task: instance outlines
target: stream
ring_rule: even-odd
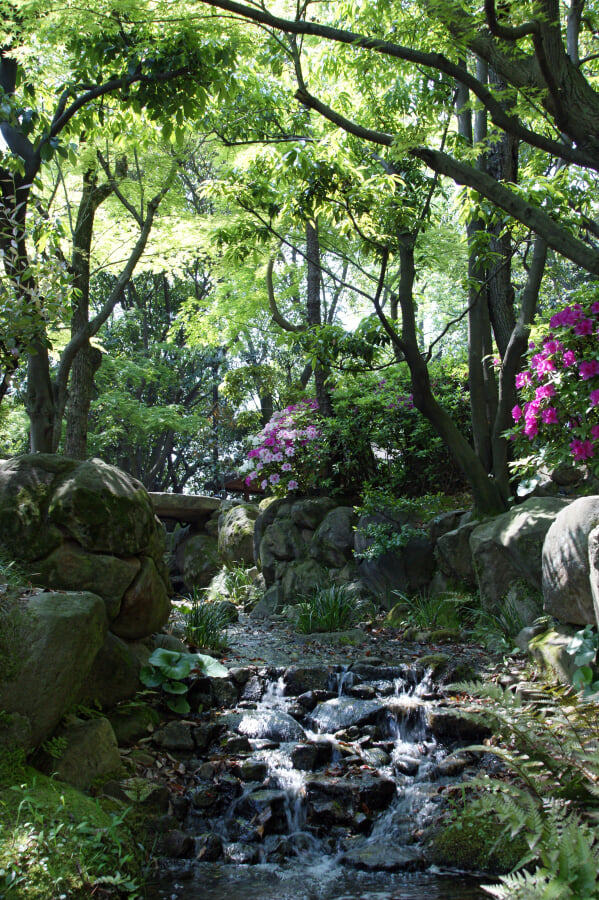
[[[236,701],[207,717],[195,731],[196,744],[204,745],[200,756],[187,762],[194,771],[195,786],[186,795],[181,825],[193,846],[185,859],[162,858],[148,900],[436,900],[471,900],[488,896],[474,878],[456,872],[436,870],[426,858],[421,837],[438,818],[446,795],[474,773],[474,758],[458,749],[472,740],[445,739],[447,708],[431,681],[429,673],[416,667],[357,664],[351,668],[338,666],[292,667],[286,670],[245,670]]]

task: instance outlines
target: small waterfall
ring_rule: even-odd
[[[260,699],[228,714],[229,744],[233,741],[237,758],[231,759],[216,748],[211,759],[215,774],[209,784],[200,777],[197,792],[192,796],[188,827],[195,836],[197,860],[186,865],[192,883],[151,897],[156,900],[271,900],[367,900],[473,900],[484,895],[466,879],[448,879],[423,871],[426,865],[418,835],[435,816],[439,801],[437,786],[431,780],[445,751],[433,739],[426,721],[432,686],[431,673],[400,667],[364,666],[339,670],[321,690],[288,697],[283,676],[268,681]]]

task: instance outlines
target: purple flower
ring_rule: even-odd
[[[587,361],[585,360],[579,364],[579,370],[582,380],[588,380],[598,374],[599,374],[599,360],[591,360]]]
[[[266,489],[268,485],[268,481],[269,480],[265,479],[261,481],[261,487],[262,489]]]
[[[280,479],[280,475],[277,473],[272,473],[269,478],[270,481],[273,485],[278,483]]]
[[[596,406],[599,405],[599,389],[597,389],[590,392],[590,402],[592,406]]]
[[[287,485],[288,491],[296,490],[299,486],[297,481],[293,480],[290,480]]]
[[[593,457],[594,451],[593,443],[589,440],[574,439],[570,444],[571,453],[575,460],[582,460]]]
[[[290,463],[289,462],[285,462],[281,467],[282,471],[286,472],[287,471],[291,471],[292,469],[292,467]]]
[[[567,350],[563,355],[562,362],[565,367],[569,367],[573,365],[577,362],[575,354],[572,350]]]
[[[521,388],[530,383],[531,381],[531,375],[529,371],[524,371],[516,375],[515,384],[517,388]]]
[[[576,335],[580,336],[591,335],[593,332],[593,328],[594,324],[592,319],[581,319],[576,322],[574,330]]]
[[[515,421],[519,421],[523,414],[523,412],[520,406],[519,405],[515,405],[512,409],[512,416],[514,420]]]
[[[599,424],[595,425],[591,428],[591,434],[593,438],[598,439],[599,439]]]
[[[549,407],[541,411],[541,416],[543,424],[558,424],[559,420],[558,419],[557,409],[554,407]]]
[[[538,400],[547,399],[555,395],[555,387],[551,384],[546,384],[537,388],[535,392],[535,399]]]
[[[525,421],[524,433],[531,441],[538,433],[538,422],[536,416],[526,416]]]

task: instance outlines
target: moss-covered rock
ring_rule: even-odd
[[[225,511],[219,516],[218,541],[218,551],[223,561],[240,563],[250,566],[254,564],[254,527],[260,511],[256,505],[250,504],[237,505]]]
[[[505,830],[493,817],[483,818],[479,815],[469,815],[467,811],[438,830],[432,840],[427,853],[428,858],[434,865],[497,875],[505,874],[513,870],[528,849],[522,837],[508,839],[505,834]]]

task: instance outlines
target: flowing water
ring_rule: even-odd
[[[393,680],[355,681],[352,671],[343,670],[336,674],[336,684],[327,684],[330,699],[319,702],[304,719],[301,744],[327,763],[297,768],[297,734],[276,742],[263,737],[275,728],[293,728],[295,723],[288,714],[296,700],[286,696],[283,678],[271,681],[258,702],[237,710],[235,724],[239,734],[248,734],[251,746],[251,762],[260,781],[250,779],[216,814],[192,809],[185,826],[196,839],[196,859],[166,863],[151,891],[151,900],[358,900],[471,900],[486,897],[477,880],[461,874],[426,868],[418,836],[438,816],[440,787],[457,780],[440,767],[448,752],[432,737],[425,714],[433,692],[429,679],[408,671]],[[224,858],[206,861],[206,835],[221,846]],[[232,786],[232,778],[221,781],[219,791]]]

